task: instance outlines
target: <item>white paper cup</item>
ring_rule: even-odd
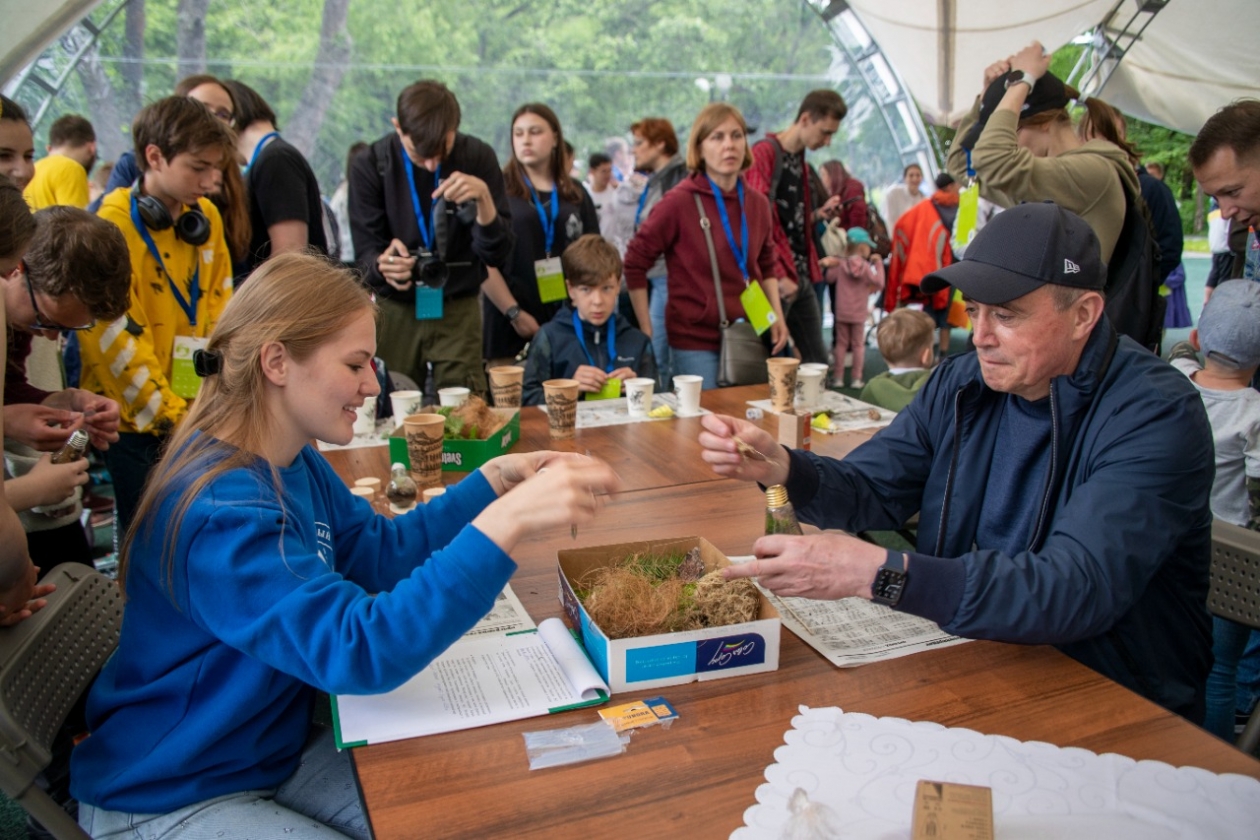
[[[431,487],[424,490],[422,494],[423,503],[428,503],[439,496],[446,494],[446,488],[444,487]]]
[[[627,379],[624,383],[624,388],[626,393],[627,407],[629,415],[638,417],[646,416],[652,405],[652,398],[654,390],[655,380],[643,377]]]
[[[673,379],[675,393],[678,401],[678,414],[682,416],[692,416],[700,413],[700,399],[703,377],[696,375],[675,375]]]
[[[444,407],[458,407],[464,404],[470,396],[470,389],[466,387],[449,387],[438,390],[440,405]]]
[[[356,419],[353,425],[353,431],[355,435],[369,435],[375,432],[375,420],[377,401],[376,397],[370,397],[365,400],[364,404],[356,409]]]
[[[422,401],[422,393],[417,390],[398,390],[391,393],[390,398],[395,427],[401,426],[405,417],[419,412]]]
[[[797,405],[806,408],[813,408],[820,403],[826,372],[826,365],[802,365],[797,374],[797,392],[795,401]]]

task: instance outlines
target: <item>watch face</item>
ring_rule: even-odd
[[[873,600],[894,607],[899,601],[903,591],[906,579],[905,573],[884,568],[879,571],[872,587]]]

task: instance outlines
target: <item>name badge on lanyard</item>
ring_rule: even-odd
[[[744,185],[742,179],[736,183],[740,211],[741,239],[736,241],[726,208],[723,194],[714,181],[708,177],[714,197],[720,219],[729,245],[739,267],[745,287],[739,297],[748,321],[758,335],[764,333],[776,320],[775,314],[760,284],[750,282],[747,265],[748,255],[746,250],[749,239],[747,220],[745,212]]]
[[[534,261],[534,269],[541,302],[548,303],[565,299],[567,295],[560,258],[551,256],[555,243],[556,226],[559,210],[558,189],[553,189],[550,197],[549,212],[545,209],[537,191],[526,176],[527,184],[544,233],[546,258]]]
[[[197,396],[201,382],[195,371],[192,357],[195,350],[208,348],[209,339],[189,336],[175,336],[172,352],[172,369],[170,383],[173,393],[185,399],[192,399]]]

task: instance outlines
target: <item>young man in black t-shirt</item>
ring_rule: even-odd
[[[250,87],[236,80],[227,80],[226,84],[236,102],[236,122],[239,127],[237,151],[247,166],[245,176],[249,196],[251,239],[247,257],[236,280],[238,285],[246,280],[250,272],[274,254],[312,249],[322,254],[329,252],[323,221],[323,210],[319,186],[315,174],[301,152],[282,138],[276,126],[276,116],[265,100]]]
[[[813,228],[816,214],[828,214],[838,206],[838,200],[826,200],[821,189],[821,183],[805,160],[805,152],[829,145],[847,111],[845,101],[834,90],[811,91],[802,102],[795,122],[781,133],[769,135],[752,147],[754,163],[745,176],[750,187],[767,195],[774,208],[774,245],[779,264],[780,294],[784,302],[785,318],[792,340],[804,363],[827,363],[827,348],[823,341],[821,309],[812,284],[823,281]]]

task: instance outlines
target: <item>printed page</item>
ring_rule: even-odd
[[[565,670],[579,671],[572,657],[585,657],[561,622],[555,618],[544,621],[545,633],[533,630],[515,634],[465,637],[404,685],[386,694],[361,696],[343,695],[334,698],[339,746],[381,742],[465,729],[541,715],[567,707],[606,701],[609,688],[593,673],[575,675],[586,687],[573,687]],[[562,665],[549,646],[549,638],[559,647],[566,664]],[[559,624],[559,633],[549,623]],[[589,686],[591,675],[596,683]]]
[[[885,427],[896,416],[895,412],[829,390],[823,392],[820,403],[811,409],[815,413],[823,409],[830,413],[831,425],[829,430],[814,428],[815,432],[823,434],[838,434],[844,432]],[[776,414],[769,399],[747,401],[748,405],[762,410],[766,414]]]
[[[896,658],[931,649],[971,641],[944,632],[938,625],[926,619],[893,610],[886,606],[855,597],[829,601],[774,595],[757,583],[758,587],[779,611],[783,624],[837,667],[851,667]],[[732,563],[749,562],[753,557],[731,557]]]
[[[575,427],[579,429],[647,422],[656,422],[673,418],[655,418],[647,416],[631,416],[628,411],[626,398],[587,401],[583,399],[577,403],[577,409]],[[677,397],[673,392],[653,393],[651,409],[667,406],[676,411],[678,406]],[[702,408],[698,416],[712,412]],[[546,405],[539,405],[539,409],[546,414]]]
[[[495,599],[495,603],[490,612],[465,634],[464,638],[494,634],[514,633],[536,628],[535,624],[508,583]]]

